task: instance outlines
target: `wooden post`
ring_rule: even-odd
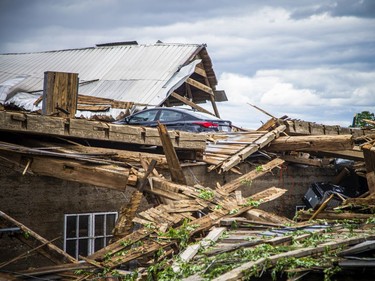
[[[372,144],[367,144],[362,147],[365,162],[366,170],[366,175],[368,186],[369,191],[371,194],[375,194],[375,146],[371,145]]]
[[[159,134],[163,147],[164,152],[166,157],[168,166],[171,174],[172,181],[176,183],[185,185],[187,184],[186,179],[184,175],[178,158],[175,150],[172,143],[165,125],[159,123],[157,129],[158,127]]]
[[[62,117],[69,117],[74,118],[77,109],[78,91],[78,73],[53,72],[48,71],[44,73],[43,105],[42,108],[42,115],[52,115]]]

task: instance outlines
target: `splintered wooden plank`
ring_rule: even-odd
[[[178,158],[175,150],[172,143],[165,125],[159,123],[157,129],[158,127],[158,132],[162,143],[165,156],[166,156],[167,162],[171,176],[173,182],[183,184],[187,185],[186,184],[186,179],[183,172]]]
[[[301,164],[306,165],[321,167],[323,166],[323,164],[322,159],[308,159],[301,157],[290,155],[282,155],[281,158],[286,161],[288,162]]]
[[[213,92],[212,88],[206,85],[191,78],[188,78],[186,81],[186,83],[205,92],[213,96],[214,95]]]
[[[222,186],[221,185],[220,191],[222,191],[226,193],[229,193],[235,190],[245,183],[254,180],[254,179],[263,175],[269,172],[273,169],[277,167],[278,167],[284,163],[284,160],[277,158],[263,165],[260,165],[259,168],[255,169],[240,177]]]
[[[141,246],[135,247],[129,249],[127,254],[123,256],[121,255],[118,256],[114,255],[102,262],[102,266],[106,268],[110,268],[111,269],[143,256],[145,256],[155,252],[168,246],[176,242],[164,241],[160,241],[144,240]]]
[[[142,197],[142,192],[135,190],[132,194],[130,200],[126,205],[121,208],[120,214],[116,222],[115,228],[114,228],[112,232],[114,236],[113,242],[114,241],[115,241],[126,235],[130,233],[133,225],[132,221],[135,216],[137,210],[138,210]]]
[[[29,228],[24,225],[20,222],[11,217],[5,213],[1,211],[0,212],[0,216],[1,218],[18,227],[24,232],[27,233],[41,244],[45,244],[48,251],[59,259],[60,263],[64,263],[69,262],[75,263],[79,261],[72,257],[43,237]]]
[[[46,71],[44,74],[43,103],[43,115],[50,115],[54,114],[63,117],[70,117],[74,118],[76,111],[77,107],[78,91],[78,73],[71,73],[59,72]]]
[[[316,246],[299,249],[271,256],[265,258],[261,258],[255,261],[247,262],[236,268],[212,280],[218,281],[241,280],[253,267],[261,267],[265,266],[269,267],[275,265],[278,260],[292,257],[299,258],[312,255],[316,255],[324,252],[329,250],[333,250],[350,245],[356,244],[364,241],[367,239],[375,237],[373,236],[367,237],[365,235],[361,237],[340,239],[335,241],[329,242]]]
[[[193,102],[186,98],[180,95],[175,92],[173,92],[172,91],[171,96],[184,103],[196,109],[201,112],[208,113],[206,114],[214,115],[209,111],[199,106]]]
[[[95,260],[99,261],[105,259],[106,255],[109,253],[114,254],[126,247],[125,245],[130,246],[135,243],[143,239],[155,231],[146,228],[142,228],[142,229],[137,230],[132,233],[105,247],[99,250],[91,255],[87,257],[88,259]]]
[[[129,173],[129,169],[110,165],[99,165],[95,166],[67,160],[55,159],[44,157],[34,157],[29,169],[36,174],[41,175],[50,176],[66,180],[95,185],[98,186],[115,189],[125,190]]]
[[[364,153],[364,157],[365,161],[366,169],[367,172],[371,172],[375,171],[375,145],[373,144],[366,144],[362,146],[362,149]]]
[[[309,135],[307,136],[298,136],[280,137],[276,139],[267,147],[267,151],[314,151],[323,150],[332,151],[350,149],[354,148],[353,147],[352,135]]]
[[[229,170],[236,165],[243,161],[249,156],[255,152],[269,144],[272,141],[279,136],[279,134],[285,130],[286,126],[284,125],[280,125],[280,126],[270,132],[269,132],[257,139],[251,144],[245,147],[229,158],[221,165],[220,169],[223,171],[227,171]]]
[[[92,139],[146,145],[162,146],[159,134],[156,128],[139,127],[135,126],[111,124],[111,123],[81,119],[56,117],[54,116],[46,116],[16,112],[0,111],[0,130],[33,133],[57,136],[67,136],[86,139]],[[203,151],[206,147],[206,134],[196,134],[188,132],[170,131],[171,140],[174,147],[183,150]]]
[[[179,256],[179,261],[172,264],[172,268],[174,272],[179,272],[180,270],[180,266],[181,262],[185,263],[191,260],[198,252],[200,248],[205,248],[209,246],[212,242],[216,242],[220,237],[227,229],[228,228],[222,227],[215,227],[210,231],[206,237],[202,239],[199,243],[193,245],[189,245]]]

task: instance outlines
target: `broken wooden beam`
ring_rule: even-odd
[[[301,249],[298,249],[284,253],[278,254],[265,258],[261,258],[255,261],[247,262],[236,268],[212,280],[219,281],[240,280],[249,273],[252,268],[257,267],[267,267],[274,266],[278,260],[288,258],[290,257],[299,258],[312,255],[316,255],[327,251],[336,249],[350,245],[356,244],[367,240],[368,239],[374,239],[375,236],[369,236],[365,235],[360,237],[340,239],[335,241],[324,243],[320,245]]]
[[[270,145],[266,147],[266,151],[321,151],[319,150],[328,151],[334,151],[339,150],[352,149],[353,147],[352,135],[309,135],[307,136],[288,136],[280,137],[272,141]]]
[[[238,177],[237,179],[233,180],[226,184],[222,186],[217,190],[220,192],[228,193],[232,192],[238,188],[246,183],[250,182],[255,179],[266,174],[276,167],[280,167],[284,162],[284,160],[277,158],[276,158],[271,161],[263,165],[260,165],[255,169],[242,176]]]
[[[165,125],[158,122],[158,124],[157,128],[159,133],[163,148],[167,161],[171,176],[173,182],[186,185],[186,179],[181,167],[180,162],[178,158],[175,150],[173,146],[166,127]]]
[[[72,73],[58,72],[46,71],[44,74],[43,101],[42,111],[44,115],[51,115],[63,117],[70,117],[74,118],[76,113],[77,108],[78,90],[78,73]]]
[[[171,95],[173,97],[187,105],[201,112],[202,112],[215,116],[214,114],[207,110],[202,107],[201,107],[188,99],[180,95],[175,92],[172,92]]]
[[[191,261],[201,248],[205,248],[207,247],[212,243],[217,241],[220,237],[227,229],[226,227],[214,227],[208,234],[207,236],[203,238],[200,242],[196,243],[197,244],[189,245],[179,256],[179,261],[172,264],[172,268],[174,272],[176,272],[180,271],[180,263],[185,263]]]
[[[119,143],[134,144],[156,146],[163,146],[156,128],[122,125],[98,121],[94,121],[83,119],[46,116],[22,112],[8,111],[0,111],[0,131],[7,131],[16,132],[19,134],[25,133],[30,134],[54,136],[58,136],[66,138],[91,139],[103,141],[113,141]],[[173,146],[179,149],[184,150],[203,151],[206,146],[206,135],[180,131],[170,131],[169,133]]]
[[[54,258],[54,261],[58,263],[65,263],[69,262],[74,263],[79,262],[74,258],[66,253],[61,249],[56,246],[49,241],[32,230],[13,218],[1,211],[0,212],[0,217],[9,223],[18,227],[25,233],[36,240],[41,244],[47,246],[44,248],[48,249],[48,252],[51,253]],[[43,248],[38,248],[39,253],[42,249]]]
[[[375,194],[375,146],[372,144],[367,144],[362,147],[362,148],[364,155],[365,164],[366,168],[366,177],[368,185],[368,188],[371,194]]]
[[[322,159],[317,158],[313,159],[309,158],[304,158],[299,156],[291,155],[282,155],[279,157],[287,162],[294,163],[311,166],[319,167],[323,167],[323,163]]]
[[[355,219],[362,220],[366,220],[373,217],[375,215],[371,214],[367,214],[348,212],[337,212],[329,210],[325,210],[327,211],[320,212],[315,218],[316,219],[320,219],[331,220],[335,221],[336,220],[351,220]],[[308,211],[306,211],[300,210],[302,211],[298,211],[297,218],[299,220],[305,221],[310,219],[312,214]]]
[[[279,137],[279,134],[285,130],[285,125],[282,125],[271,131],[266,133],[260,137],[256,139],[249,144],[244,146],[236,153],[232,155],[225,160],[220,165],[220,171],[227,171],[236,165],[243,161],[252,154],[266,146],[275,139]]]

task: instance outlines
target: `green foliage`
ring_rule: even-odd
[[[23,234],[24,238],[27,239],[30,237],[30,232],[28,231],[24,231]]]
[[[205,200],[212,200],[214,196],[214,192],[212,190],[206,189],[201,189],[199,192],[198,197]]]
[[[363,119],[374,120],[375,120],[375,116],[374,113],[370,113],[369,111],[362,111],[361,113],[357,113],[354,117],[352,127],[364,127],[368,126],[368,123]]]
[[[158,263],[153,264],[148,270],[148,275],[147,280],[180,280],[193,275],[199,272],[201,278],[205,280],[211,280],[239,266],[244,263],[261,259],[267,259],[261,266],[254,266],[244,271],[243,273],[247,280],[253,277],[259,277],[265,270],[269,269],[273,280],[278,280],[287,272],[288,277],[292,277],[293,273],[293,269],[303,269],[326,268],[324,271],[324,280],[329,281],[332,276],[338,272],[339,268],[332,268],[332,263],[336,259],[332,257],[332,253],[327,249],[324,255],[298,258],[292,257],[281,259],[274,264],[267,260],[271,256],[294,250],[303,246],[311,246],[316,245],[318,241],[322,242],[333,238],[331,233],[313,233],[300,231],[298,235],[307,233],[311,234],[309,243],[304,243],[301,241],[293,245],[285,246],[274,246],[267,244],[262,244],[249,248],[242,248],[212,256],[200,255],[199,261],[186,263],[179,261],[179,265],[180,269],[177,273],[173,271],[171,264],[167,262],[167,259],[163,259]],[[182,235],[184,238],[184,233],[178,233],[172,231],[168,232],[171,237],[175,238]],[[185,227],[188,228],[187,222],[184,222]]]
[[[259,172],[263,171],[263,167],[264,166],[260,165],[256,167],[256,171]]]
[[[185,248],[188,244],[190,237],[190,233],[195,230],[197,226],[195,225],[190,225],[186,219],[185,219],[180,227],[176,228],[170,228],[164,235],[165,236],[169,238],[178,240],[180,248]],[[163,235],[163,234],[158,233],[160,234],[158,235]]]
[[[229,211],[230,216],[231,215],[233,214],[237,214],[239,211],[240,210],[236,208]]]
[[[287,270],[289,270],[299,268],[305,268],[309,269],[315,267],[321,266],[321,261],[310,257],[294,258],[296,257],[286,257],[288,258],[283,258],[277,261],[275,265],[271,271],[271,274],[272,280],[278,280],[278,274],[282,274]],[[293,277],[293,273],[288,272],[288,278],[289,278]]]
[[[242,185],[251,186],[252,184],[252,180],[250,179],[242,179],[241,182]]]
[[[261,204],[263,200],[253,200],[252,198],[248,198],[246,201],[245,206],[250,206],[257,207]]]
[[[219,205],[216,205],[214,209],[217,210],[219,210],[223,208],[222,206],[218,204]]]
[[[337,266],[333,267],[329,267],[325,268],[323,272],[324,272],[324,281],[331,281],[331,277],[332,277],[336,274],[341,271],[341,268]]]
[[[132,244],[132,241],[130,240],[124,240],[126,241],[121,241],[120,244],[121,246],[126,247]]]

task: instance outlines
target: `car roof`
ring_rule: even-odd
[[[152,110],[159,109],[172,111],[176,111],[186,113],[194,116],[198,118],[202,118],[214,120],[222,120],[222,119],[210,114],[198,111],[196,111],[186,108],[168,107],[153,107],[155,108],[150,108],[136,112],[139,113],[146,110]],[[226,121],[225,119],[224,121]]]

